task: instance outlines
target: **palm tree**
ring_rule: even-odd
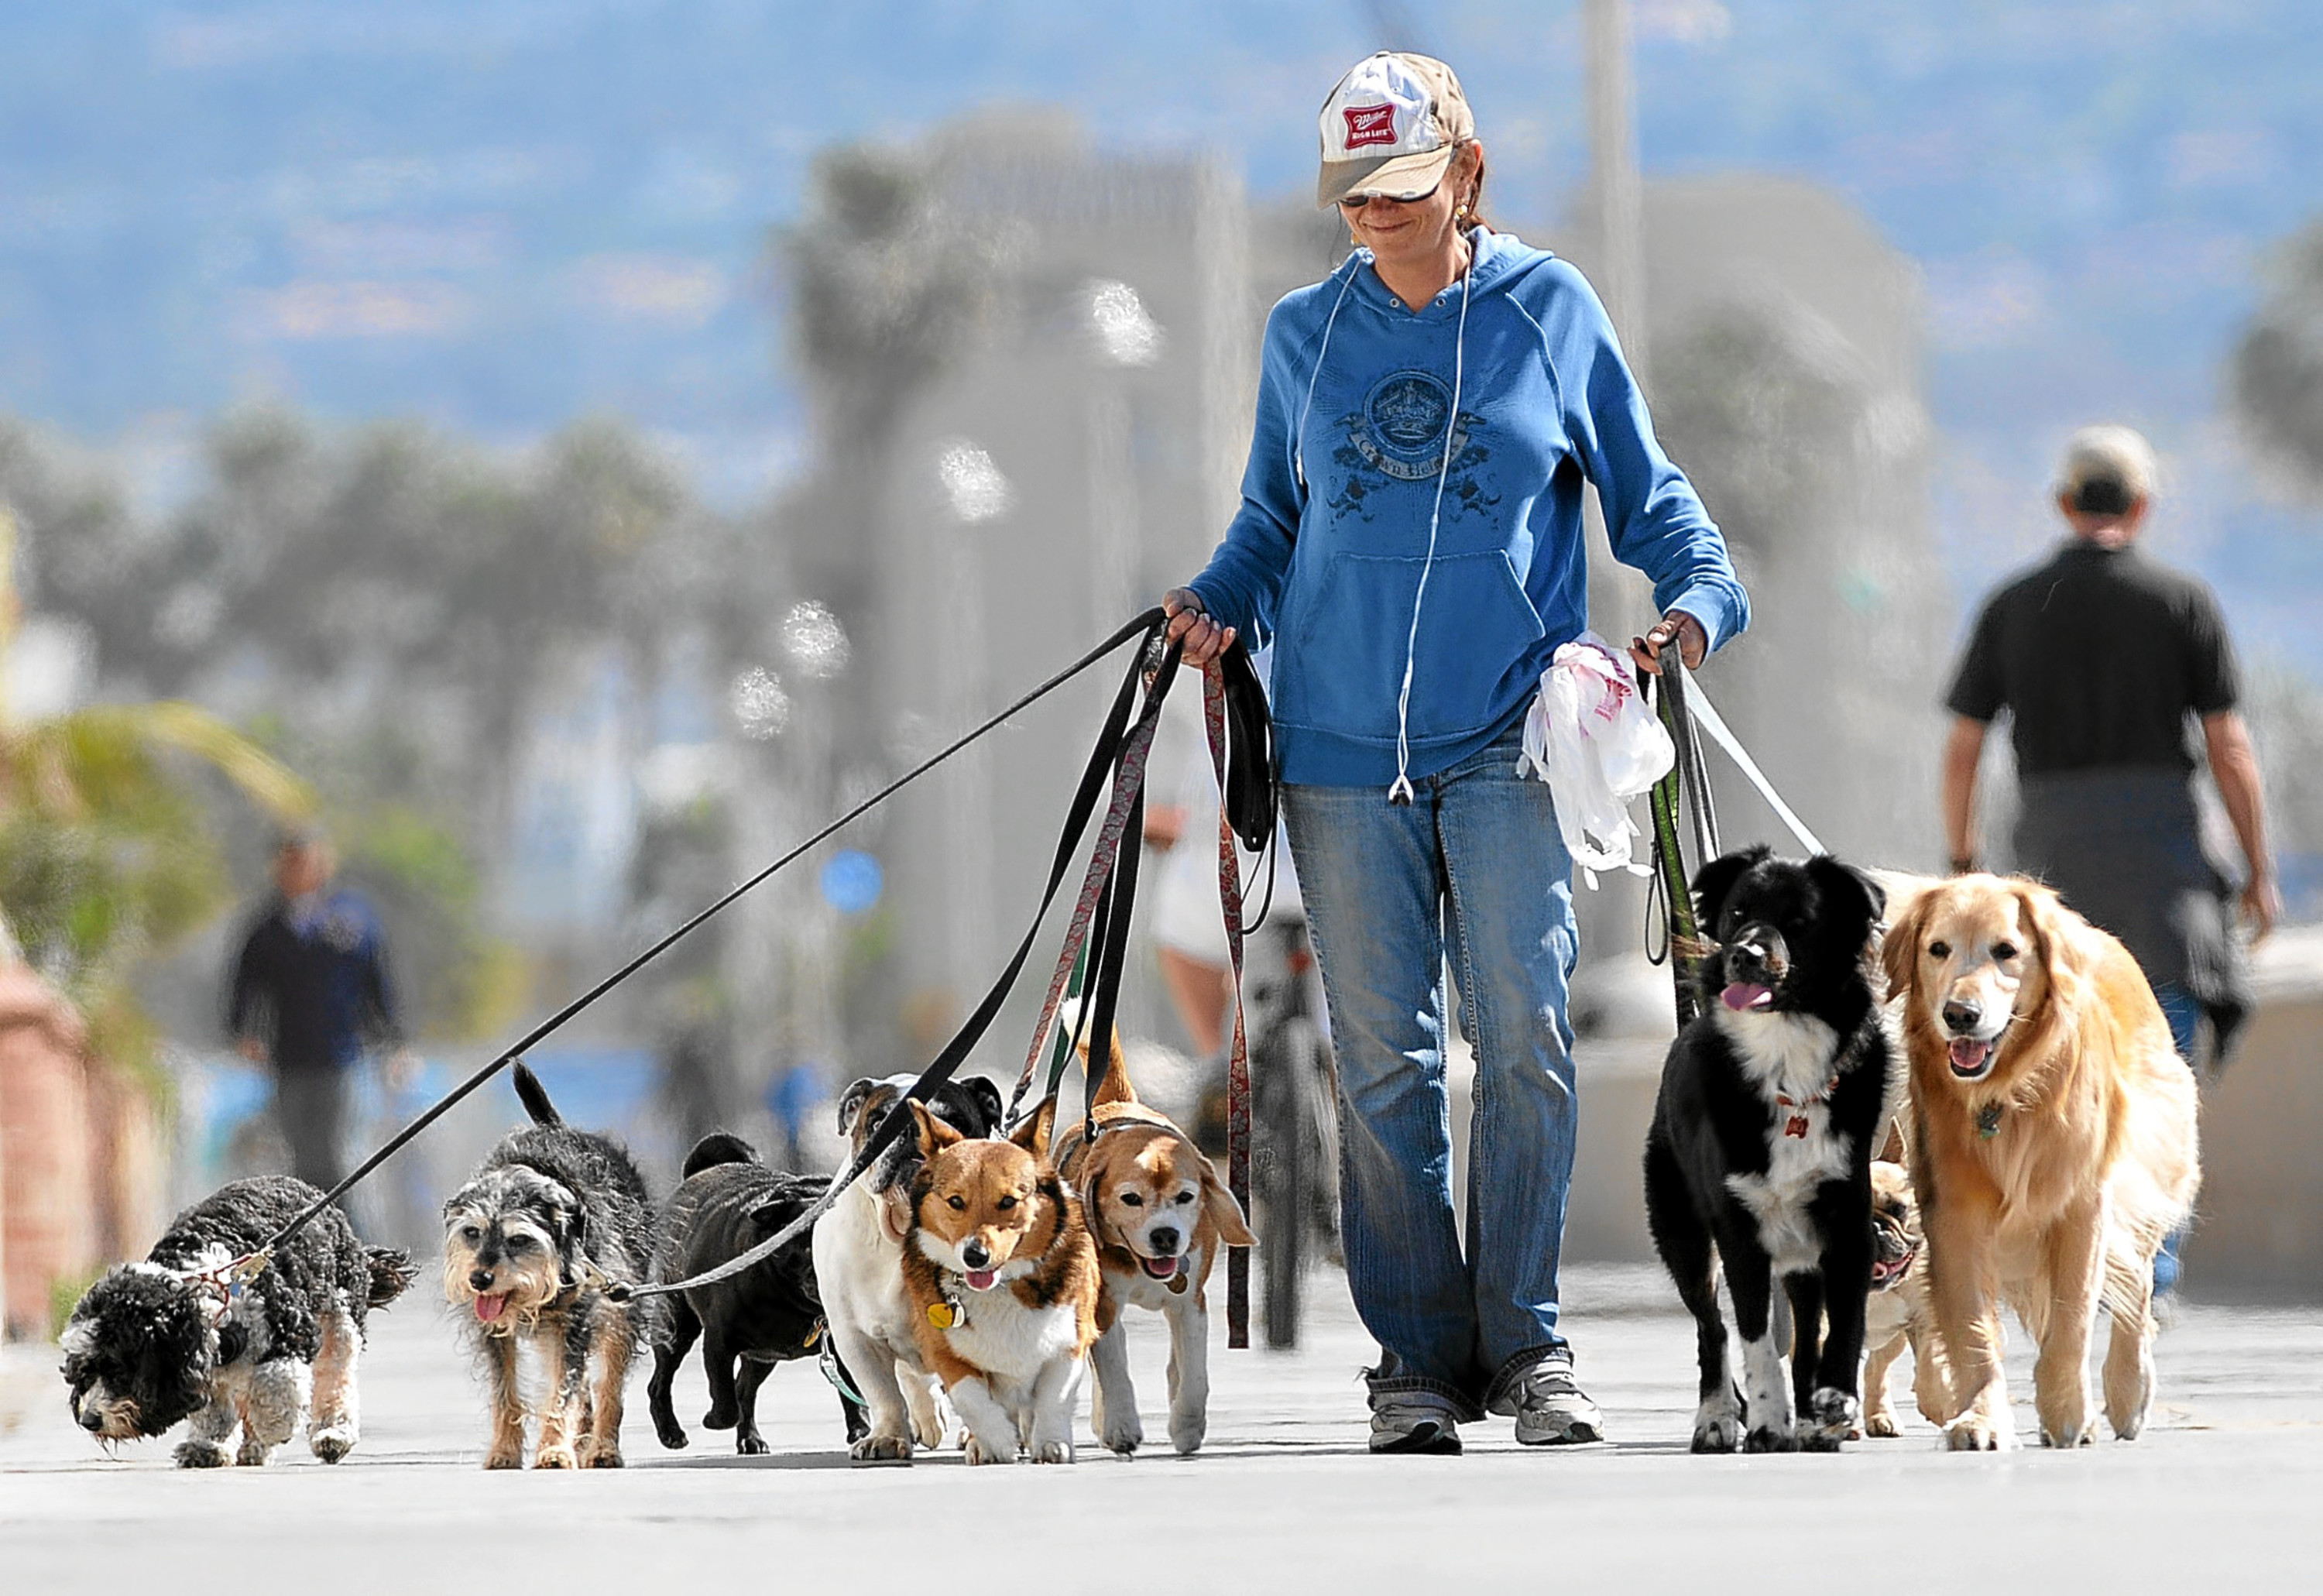
[[[129,986],[135,960],[171,944],[222,912],[233,896],[225,860],[187,762],[207,766],[265,814],[284,821],[304,819],[315,806],[308,786],[268,753],[210,712],[180,702],[101,704],[26,722],[10,716],[5,661],[18,625],[13,576],[15,522],[0,505],[0,929],[30,964],[83,1010],[96,1056],[140,1074],[151,1070],[153,1033]]]

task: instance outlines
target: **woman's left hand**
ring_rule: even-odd
[[[1639,667],[1651,674],[1660,674],[1659,653],[1675,638],[1678,643],[1681,659],[1687,669],[1698,669],[1707,655],[1707,637],[1703,628],[1694,617],[1682,610],[1671,610],[1642,637],[1634,637],[1629,652]]]

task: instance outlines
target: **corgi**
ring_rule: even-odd
[[[1180,1455],[1196,1453],[1206,1435],[1208,1387],[1207,1280],[1224,1247],[1256,1245],[1243,1210],[1209,1160],[1177,1124],[1137,1099],[1116,1041],[1094,1097],[1096,1134],[1092,1142],[1076,1126],[1058,1140],[1054,1160],[1070,1188],[1080,1197],[1097,1252],[1102,1292],[1097,1312],[1099,1336],[1091,1356],[1097,1382],[1091,1420],[1104,1445],[1126,1457],[1144,1438],[1129,1369],[1122,1309],[1132,1306],[1162,1314],[1171,1330],[1169,1435]]]
[[[1096,1319],[1101,1290],[1096,1253],[1078,1201],[1041,1152],[1053,1113],[1048,1105],[1008,1140],[967,1138],[914,1100],[911,1104],[923,1160],[913,1179],[903,1272],[923,1364],[936,1375],[969,1433],[963,1448],[969,1465],[1014,1462],[1022,1451],[1038,1464],[1074,1462],[1072,1426],[1085,1362],[1097,1335]]]

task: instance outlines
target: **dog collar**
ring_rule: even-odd
[[[1777,1093],[1775,1103],[1782,1108],[1793,1110],[1785,1124],[1783,1133],[1786,1137],[1805,1138],[1809,1131],[1809,1124],[1804,1111],[1824,1103],[1837,1087],[1840,1078],[1835,1074],[1814,1093],[1796,1101],[1786,1096]]]
[[[2005,1105],[1997,1099],[1988,1103],[1979,1109],[1976,1121],[1979,1140],[1990,1140],[1996,1135],[2000,1126]]]

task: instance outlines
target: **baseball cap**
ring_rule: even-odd
[[[1337,82],[1318,119],[1322,151],[1317,204],[1327,207],[1356,193],[1409,196],[1426,194],[1440,183],[1458,143],[1475,138],[1474,118],[1455,74],[1442,60],[1408,52],[1381,51],[1356,64]]]
[[[2139,433],[2126,427],[2108,424],[2084,427],[2070,436],[2059,468],[2058,492],[2079,499],[2087,490],[2105,483],[2117,489],[2124,505],[2152,496],[2158,478],[2157,460],[2150,445]]]

